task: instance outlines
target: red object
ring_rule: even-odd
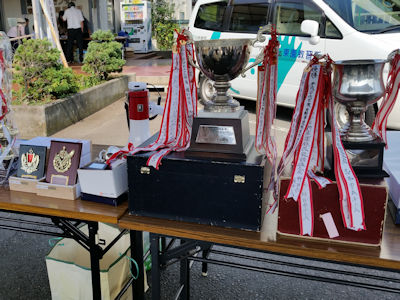
[[[128,92],[129,102],[129,119],[132,120],[142,120],[149,119],[149,108],[148,91],[146,90],[144,91],[132,91]]]
[[[333,241],[337,241],[375,245],[379,245],[381,241],[387,198],[387,190],[384,181],[375,181],[370,184],[360,184],[361,191],[364,201],[364,206],[366,230],[355,231],[345,228],[342,219],[340,207],[338,190],[336,182],[328,185],[324,189],[319,189],[316,183],[312,181],[312,190],[314,218],[314,230],[313,237]],[[283,199],[291,179],[282,179],[280,187],[279,210],[278,229],[279,233],[293,235],[301,237],[300,232],[298,203],[291,199]],[[321,217],[319,216],[329,212],[332,214],[333,219],[339,233],[338,237],[330,239],[327,230]],[[303,236],[309,238],[308,236]]]

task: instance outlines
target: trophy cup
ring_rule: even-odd
[[[194,119],[192,129],[191,144],[185,155],[199,157],[218,158],[223,160],[238,161],[245,161],[248,154],[254,142],[250,137],[249,129],[248,112],[235,100],[227,92],[231,85],[229,82],[244,72],[249,59],[251,47],[257,41],[263,41],[259,33],[256,40],[246,39],[229,39],[193,41],[189,31],[189,42],[194,43],[198,67],[190,59],[190,63],[197,68],[206,76],[213,81],[216,92],[211,99],[204,104],[204,111],[200,111]]]
[[[383,152],[385,144],[371,129],[364,121],[365,113],[368,106],[375,103],[383,96],[385,89],[382,73],[386,60],[346,60],[334,62],[333,95],[334,99],[345,106],[349,116],[347,123],[342,127],[340,132],[343,145],[346,151],[351,164],[356,174],[360,178],[381,178],[387,176],[387,173],[382,170]],[[332,154],[329,160],[333,162]]]

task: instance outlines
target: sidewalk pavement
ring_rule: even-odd
[[[129,133],[124,105],[125,97],[119,100],[86,118],[54,134],[53,137],[57,137],[92,140],[92,144],[126,146],[128,141]],[[136,54],[126,59],[127,63],[123,68],[123,74],[136,74],[136,81],[149,83],[159,87],[168,87],[171,59],[159,59],[155,57],[144,59],[145,55]],[[157,132],[160,127],[161,121],[161,115],[150,122],[151,134]],[[150,92],[150,101],[156,101],[158,96],[158,92]],[[79,73],[81,65],[73,65],[72,68]],[[166,94],[161,92],[162,100],[165,101]]]

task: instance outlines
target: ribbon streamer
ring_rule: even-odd
[[[274,203],[267,213],[273,212],[275,209],[275,204],[278,199],[278,186],[276,170],[277,151],[275,139],[272,133],[273,125],[276,115],[277,76],[278,66],[278,57],[279,43],[277,39],[276,29],[272,28],[271,33],[271,38],[264,50],[263,60],[262,65],[258,67],[258,85],[256,119],[256,126],[255,147],[258,152],[265,155],[271,164],[272,165],[268,190],[273,190]]]
[[[289,131],[285,141],[285,149],[278,167],[278,175],[282,174],[285,168],[293,161],[293,169],[290,183],[285,198],[290,198],[298,202],[300,226],[300,234],[312,236],[314,223],[311,178],[315,181],[320,188],[324,188],[328,184],[332,182],[328,179],[314,173],[322,173],[324,169],[324,140],[325,108],[330,107],[331,113],[332,136],[335,161],[334,167],[340,196],[339,200],[344,224],[346,228],[354,230],[361,230],[365,229],[363,202],[358,180],[350,164],[340,138],[333,109],[333,103],[331,83],[331,59],[327,56],[319,56],[312,59],[303,74],[296,100],[296,104]]]
[[[128,144],[128,150],[122,150],[111,156],[107,163],[110,164],[113,160],[122,155],[133,154],[143,151],[157,151],[150,156],[146,164],[158,169],[162,159],[172,151],[184,151],[190,146],[190,142],[193,119],[197,112],[197,90],[194,67],[190,66],[188,62],[188,56],[194,57],[194,50],[192,44],[186,43],[188,37],[178,32],[177,43],[177,53],[173,53],[170,78],[167,93],[167,97],[160,130],[157,140],[152,144],[146,147],[139,148],[134,148],[132,144]]]
[[[394,55],[390,63],[390,69],[388,75],[386,90],[381,104],[372,127],[372,129],[376,135],[380,136],[386,144],[386,148],[388,148],[386,132],[387,122],[389,116],[393,108],[398,95],[399,90],[400,86],[400,54],[398,49],[394,54]]]

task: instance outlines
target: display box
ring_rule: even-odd
[[[53,184],[45,182],[39,182],[36,187],[37,191],[37,195],[49,197],[65,199],[70,200],[74,200],[80,197],[81,191],[80,183],[78,182],[77,184],[73,185],[61,185]]]
[[[21,178],[23,177],[10,176],[9,179],[9,184],[10,190],[14,191],[18,191],[32,193],[37,193],[37,184],[40,182],[44,181],[44,177],[39,179]]]
[[[104,197],[113,198],[117,198],[128,190],[128,186],[127,163],[125,159],[119,160],[113,163],[110,170],[106,170],[89,168],[85,167],[78,170],[79,181],[80,181],[82,193],[96,195]]]
[[[286,193],[290,182],[289,178],[280,180],[280,191],[278,225],[278,234],[307,239],[321,239],[333,242],[340,242],[373,246],[379,246],[381,242],[387,202],[387,186],[384,180],[364,180],[360,185],[363,198],[366,230],[356,231],[350,230],[344,227],[340,207],[339,198],[339,194],[336,182],[329,184],[324,189],[319,189],[317,185],[313,180],[311,184],[312,188],[314,219],[314,233],[313,237],[305,236],[300,236],[299,214],[298,203],[291,199],[283,199]],[[339,235],[333,239],[329,238],[328,232],[321,216],[330,212]]]
[[[128,156],[129,214],[219,226],[259,231],[261,226],[262,212],[263,178],[265,160],[262,156],[258,155],[253,147],[245,162],[233,162],[185,157],[185,152],[173,152],[163,158],[159,170],[147,166],[146,162],[152,153],[142,153]]]

